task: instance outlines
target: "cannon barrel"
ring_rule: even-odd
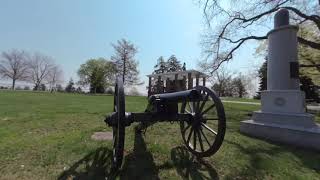
[[[155,101],[168,102],[175,102],[175,103],[187,101],[192,101],[199,100],[199,99],[201,96],[199,92],[197,90],[193,89],[191,90],[181,91],[172,93],[158,94],[153,95],[149,97],[149,103],[151,103]]]

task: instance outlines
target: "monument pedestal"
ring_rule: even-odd
[[[316,150],[320,151],[320,125],[316,123],[314,127],[305,128],[297,126],[294,126],[290,124],[282,124],[264,123],[254,120],[241,121],[240,131],[245,134],[263,139],[265,139],[276,142],[302,147]]]
[[[261,92],[261,100],[262,102],[261,111],[254,112],[251,120],[242,121],[240,127],[241,132],[252,136],[292,145],[320,150],[320,125],[314,122],[314,116],[305,112],[304,93],[298,90],[275,90],[271,91],[265,91]]]

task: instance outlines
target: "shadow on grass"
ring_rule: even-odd
[[[249,156],[249,163],[250,165],[238,172],[235,171],[233,174],[227,176],[226,178],[243,177],[261,178],[265,176],[268,178],[272,177],[272,175],[267,173],[269,168],[273,168],[276,159],[283,154],[288,153],[288,152],[295,156],[298,160],[291,159],[302,166],[315,171],[316,173],[320,173],[320,156],[317,152],[299,148],[298,147],[294,147],[283,145],[274,142],[270,142],[276,145],[268,148],[261,146],[246,147],[239,143],[230,141],[225,139],[225,142],[236,147],[241,153]]]
[[[162,170],[171,169],[175,168],[177,172],[182,179],[197,179],[201,180],[208,179],[219,179],[216,170],[208,163],[200,159],[196,159],[184,146],[180,146],[176,147],[171,150],[171,160],[159,165],[155,164],[153,157],[150,151],[148,151],[146,144],[141,133],[135,133],[134,147],[132,152],[125,156],[124,163],[121,170],[117,172],[111,172],[112,151],[106,148],[98,148],[95,152],[90,153],[80,160],[75,163],[67,170],[61,173],[58,178],[59,180],[80,179],[93,179],[98,180],[113,179],[117,178],[123,180],[143,179],[154,180],[159,179],[159,171]]]
[[[148,151],[142,135],[143,134],[136,131],[134,141],[134,145],[133,152],[130,153],[125,156],[124,163],[122,167],[122,169],[119,174],[120,179],[151,179],[149,180],[155,179],[159,179],[158,175],[158,171],[159,171],[155,164],[152,154]]]
[[[67,170],[61,173],[59,177],[57,178],[60,180],[79,179],[79,180],[83,179],[87,179],[104,180],[108,177],[114,177],[116,173],[115,172],[111,172],[111,167],[112,151],[106,148],[98,148],[97,150],[91,153],[90,153],[80,160],[78,161],[74,164]]]
[[[120,173],[120,179],[128,180],[131,179],[146,179],[150,180],[155,179],[160,179],[158,175],[160,170],[171,169],[175,168],[177,172],[181,177],[183,179],[197,179],[201,180],[208,179],[218,179],[218,175],[215,169],[208,163],[200,159],[195,159],[195,157],[183,146],[176,147],[171,150],[171,162],[165,162],[164,164],[158,165],[155,164],[152,154],[148,150],[145,142],[141,133],[136,133],[135,136],[134,148],[132,153],[126,155],[123,167]]]
[[[184,179],[195,179],[199,180],[212,179],[219,179],[218,174],[214,168],[207,162],[201,159],[199,159],[194,156],[188,151],[186,147],[182,146],[180,146],[173,149],[172,148],[171,155],[171,160],[172,160],[178,174]]]

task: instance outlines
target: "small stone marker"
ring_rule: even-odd
[[[91,139],[98,141],[113,140],[113,133],[111,132],[95,132],[91,137]]]

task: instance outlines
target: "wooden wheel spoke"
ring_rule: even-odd
[[[188,103],[191,113],[195,112],[194,111],[191,105],[190,106],[190,102],[188,102]]]
[[[205,114],[206,113],[211,109],[216,106],[214,105],[216,104],[212,104],[211,106],[206,109],[206,110],[201,113],[201,115]]]
[[[188,126],[184,128],[183,132],[184,131],[185,132],[190,128],[192,124],[188,124]]]
[[[200,147],[202,152],[204,151],[204,149],[201,136],[200,132],[199,131],[201,130],[197,130],[197,132],[199,140]]]
[[[192,113],[185,109],[185,112],[189,113],[187,114],[192,114]]]
[[[192,101],[192,106],[194,114],[196,111],[197,111],[195,103],[195,101]]]
[[[209,141],[203,132],[201,128],[200,131],[200,132],[206,141],[209,146],[210,148],[211,146],[211,145]]]
[[[206,124],[202,123],[200,124],[212,133],[216,135],[217,135],[217,132],[216,132],[208,126]]]
[[[194,136],[193,142],[193,146],[194,150],[196,150],[196,146],[197,142],[196,144],[197,135],[196,131],[198,130],[194,129],[193,133],[194,131],[193,135],[194,134],[193,138]]]
[[[180,112],[186,116],[180,123],[180,130],[182,134],[182,138],[185,145],[190,152],[196,156],[201,157],[207,157],[213,155],[220,147],[222,143],[224,137],[226,125],[225,122],[225,117],[223,105],[221,101],[213,91],[206,87],[198,86],[194,88],[198,93],[198,99],[191,99],[184,101],[182,101],[183,105]]]
[[[201,105],[199,109],[199,113],[200,112],[202,111],[204,106],[208,100],[209,96],[209,94],[207,94]]]
[[[187,141],[188,145],[191,139],[191,137],[193,130],[193,126],[190,131],[188,137]]]

